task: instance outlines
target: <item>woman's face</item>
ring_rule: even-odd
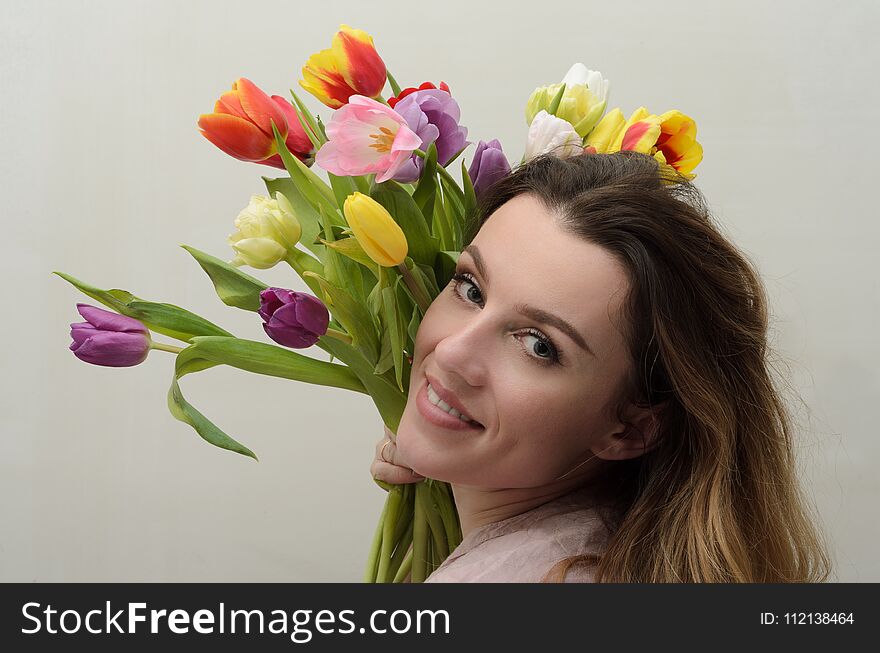
[[[549,483],[594,454],[602,458],[611,434],[623,430],[610,409],[630,365],[624,338],[615,324],[629,284],[622,266],[604,249],[561,230],[552,214],[531,195],[520,195],[503,205],[487,220],[457,263],[456,274],[468,277],[452,280],[431,305],[422,320],[415,345],[408,401],[397,434],[398,451],[409,466],[426,477],[462,484],[496,488],[537,487]],[[428,384],[452,394],[464,413],[481,425],[459,428],[460,421],[430,404],[426,389]],[[538,310],[559,320],[541,319]]]

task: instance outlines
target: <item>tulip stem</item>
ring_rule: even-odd
[[[328,328],[325,335],[332,337],[343,342],[347,344],[352,344],[352,337],[338,330],[332,328]]]
[[[174,346],[172,345],[155,342],[153,341],[150,346],[151,349],[155,349],[172,353],[177,354],[184,350],[183,348]]]
[[[395,78],[391,75],[390,71],[386,71],[386,76],[394,96],[398,96],[401,92],[401,88]]]
[[[449,183],[453,184],[453,188],[457,189],[459,188],[459,184],[445,168],[445,167],[441,165],[437,165],[437,169],[438,173],[446,179]],[[423,151],[419,149],[415,149],[414,152],[415,154],[423,159],[427,158],[427,154]]]
[[[404,261],[397,266],[406,284],[422,311],[422,314],[426,313],[431,303],[431,299],[427,297],[413,277],[411,272],[406,266]]]

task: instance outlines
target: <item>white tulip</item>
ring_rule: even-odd
[[[582,138],[569,122],[541,110],[535,116],[530,124],[525,151],[524,162],[540,155],[551,152],[561,158],[565,158],[578,155],[583,153]]]
[[[608,95],[610,90],[610,81],[604,78],[600,72],[588,69],[583,63],[575,63],[566,74],[562,81],[568,86],[583,84],[587,85],[590,91],[603,103],[607,102]]]

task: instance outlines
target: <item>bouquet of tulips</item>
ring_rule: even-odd
[[[470,145],[458,105],[445,82],[401,89],[388,71],[369,34],[343,25],[333,38],[331,47],[311,56],[302,69],[301,86],[333,111],[326,125],[291,90],[291,100],[267,94],[246,78],[238,79],[197,122],[204,137],[235,159],[282,169],[287,175],[264,179],[268,195],[255,196],[235,220],[229,243],[234,253],[230,262],[184,245],[212,282],[224,304],[257,314],[271,343],[241,339],[218,325],[179,306],[145,300],[125,290],[98,288],[62,272],[57,274],[111,311],[85,304],[76,305],[85,322],[71,324],[72,352],[84,362],[114,367],[140,364],[152,349],[174,353],[176,362],[167,401],[170,412],[212,445],[257,459],[252,451],[220,429],[184,398],[179,383],[182,377],[223,364],[256,373],[369,394],[387,428],[396,433],[406,401],[416,332],[429,305],[451,278],[460,251],[473,235],[479,195],[512,170],[498,140],[479,141],[467,168],[462,160],[457,181],[453,164]],[[670,166],[689,177],[702,156],[693,120],[676,110],[655,116],[642,107],[626,119],[618,108],[605,114],[609,83],[601,74],[576,63],[561,82],[536,89],[527,102],[528,133],[522,162],[548,151],[560,156],[633,150],[653,155],[661,166]],[[366,582],[422,582],[461,541],[461,529],[448,484],[429,479],[397,487],[376,481],[388,494],[372,543],[365,576]],[[269,286],[239,268],[265,269],[287,262],[314,294]],[[327,362],[293,351],[317,345],[330,356]],[[182,342],[182,347],[153,340],[154,333]],[[326,171],[326,178],[313,172],[314,165]],[[387,82],[393,95],[382,97]]]

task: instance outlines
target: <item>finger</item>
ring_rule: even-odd
[[[373,478],[397,485],[418,482],[424,479],[424,477],[405,467],[398,466],[376,460],[370,467],[370,472]]]
[[[385,436],[391,440],[392,442],[396,442],[396,434],[391,431],[387,426],[384,426]]]

